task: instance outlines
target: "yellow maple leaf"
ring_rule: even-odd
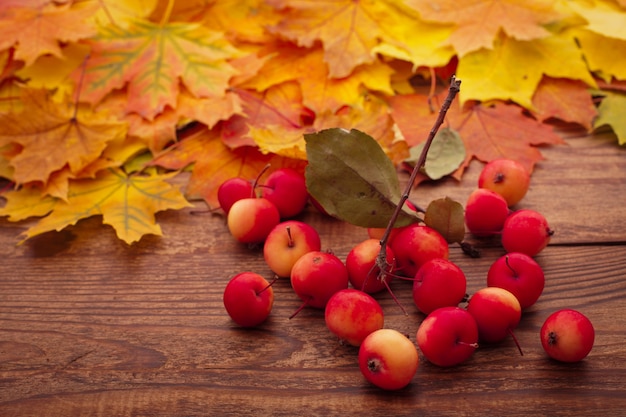
[[[128,175],[118,169],[101,170],[94,180],[75,180],[70,183],[67,202],[57,200],[51,212],[24,233],[26,239],[53,230],[59,231],[69,225],[76,224],[79,220],[96,215],[102,215],[104,224],[112,225],[119,238],[129,244],[139,240],[145,234],[162,235],[161,229],[155,220],[155,213],[169,209],[180,209],[190,205],[177,188],[166,182],[177,173],[140,175],[136,174]]]
[[[22,60],[29,66],[39,57],[48,53],[61,58],[61,43],[73,42],[90,37],[97,32],[95,27],[88,23],[88,19],[95,13],[99,6],[96,2],[89,2],[80,1],[63,3],[51,2],[41,5],[25,3],[21,5],[10,2],[0,6],[0,50],[7,49],[16,45],[15,59]]]
[[[568,31],[579,44],[590,70],[609,83],[613,77],[619,80],[626,80],[626,40],[609,37],[584,29],[575,28]]]
[[[563,16],[555,9],[555,0],[445,0],[441,1],[421,0],[408,0],[408,4],[417,9],[423,18],[430,21],[454,23],[457,27],[450,36],[448,41],[454,48],[460,57],[482,48],[491,48],[494,41],[502,30],[509,37],[525,41],[547,37],[551,33],[542,26],[552,22]]]
[[[97,103],[105,96],[114,90],[126,87],[128,94],[126,111],[136,113],[149,120],[165,110],[166,106],[176,107],[181,83],[196,97],[221,97],[225,94],[229,80],[236,73],[228,61],[239,53],[224,37],[222,33],[210,30],[197,23],[174,23],[158,24],[143,20],[133,20],[126,29],[110,25],[102,28],[99,36],[89,42],[92,49],[91,57],[87,62],[84,75],[80,68],[74,76],[77,81],[84,77],[81,98],[92,103]]]
[[[377,58],[374,50],[384,39],[388,44],[397,43],[403,46],[407,31],[403,26],[414,27],[416,14],[414,10],[395,0],[367,1],[339,0],[316,1],[296,0],[274,0],[270,2],[283,12],[283,19],[270,30],[295,42],[300,46],[307,48],[313,47],[316,42],[320,41],[324,49],[324,59],[329,67],[329,76],[334,79],[348,76],[359,65],[373,63]]]
[[[7,216],[8,220],[14,222],[21,221],[33,217],[37,217],[44,216],[50,213],[57,203],[57,199],[49,196],[43,196],[40,188],[33,185],[24,186],[17,190],[11,190],[3,193],[2,196],[7,202],[0,209],[0,216]]]
[[[588,22],[584,29],[597,33],[606,37],[618,39],[626,41],[626,10],[612,1],[594,0],[593,2],[576,0],[577,1],[569,1],[564,4]]]
[[[98,0],[101,6],[93,18],[96,24],[113,24],[122,27],[126,27],[131,20],[136,19],[140,19],[148,17],[154,11],[158,4],[163,3],[158,0],[126,0],[122,1],[114,0]]]
[[[304,48],[282,43],[274,43],[262,49],[261,53],[269,57],[263,67],[258,71],[257,75],[240,86],[266,92],[270,87],[289,81],[297,81],[300,86],[303,104],[315,113],[327,111],[333,112],[346,105],[353,106],[361,102],[363,89],[367,88],[371,91],[378,91],[390,95],[394,94],[390,84],[390,78],[393,73],[393,69],[387,65],[378,61],[356,67],[350,76],[342,78],[330,78],[329,71],[324,61],[324,52],[321,47]]]
[[[52,173],[63,168],[67,163],[72,173],[77,174],[100,156],[107,143],[126,136],[127,124],[111,118],[104,112],[94,113],[92,109],[84,106],[77,106],[68,102],[61,106],[50,101],[45,91],[36,90],[27,92],[24,98],[24,109],[20,112],[0,113],[0,145],[17,144],[22,147],[21,151],[9,161],[14,170],[14,181],[18,184],[37,181],[45,184]]]
[[[596,84],[589,72],[577,46],[570,37],[561,35],[527,41],[521,41],[500,35],[496,41],[493,49],[483,49],[470,53],[459,59],[457,75],[464,82],[459,97],[462,104],[468,100],[487,101],[495,99],[511,100],[526,108],[532,108],[532,98],[536,89],[544,74],[557,78],[567,78],[582,81],[595,88]]]
[[[276,10],[268,4],[266,0],[219,0],[211,4],[209,11],[203,14],[202,22],[207,26],[223,32],[240,42],[261,43],[271,42],[273,37],[267,32],[266,27],[274,25],[279,22],[280,16]]]

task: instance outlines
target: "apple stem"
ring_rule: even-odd
[[[390,295],[395,302],[400,308],[403,312],[405,316],[408,316],[408,313],[404,308],[400,302],[391,289],[386,279],[385,279],[382,281]]]
[[[513,274],[513,275],[515,278],[519,277],[519,276],[517,272],[510,264],[509,260],[509,256],[507,254],[505,257],[505,262],[506,266],[510,269]]]
[[[308,300],[309,301],[308,299],[304,301],[298,308],[289,318],[290,321],[293,318],[306,307],[308,306]]]
[[[259,184],[260,179],[269,168],[270,168],[271,164],[267,163],[264,167],[259,173],[255,179],[252,185],[252,193],[251,197],[255,197],[255,191]]]
[[[290,226],[288,226],[287,225],[286,230],[288,237],[288,247],[294,247],[294,243],[293,238],[291,232]]]
[[[519,351],[521,356],[524,356],[521,346],[517,338],[512,330],[513,329],[508,329],[508,333],[510,334],[514,341]]]
[[[272,286],[279,278],[277,275],[274,275],[274,277],[272,281],[268,283],[268,285],[258,292],[257,295],[261,294],[262,293]]]
[[[446,98],[441,107],[437,118],[427,138],[424,146],[417,162],[414,167],[409,179],[405,190],[400,200],[393,213],[382,237],[380,241],[381,248],[376,262],[382,270],[386,264],[386,249],[391,232],[401,211],[404,204],[409,197],[409,195],[418,174],[422,169],[426,161],[427,154],[436,134],[443,122],[446,114],[458,92],[459,94],[461,81],[452,75],[450,84]]]

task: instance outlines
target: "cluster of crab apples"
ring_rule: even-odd
[[[225,309],[234,322],[243,327],[253,327],[262,324],[271,312],[274,300],[273,282],[277,279],[289,279],[294,292],[302,301],[301,307],[292,314],[291,319],[304,307],[323,309],[327,328],[342,342],[358,347],[358,363],[363,376],[374,385],[387,390],[401,389],[411,382],[419,366],[418,348],[429,362],[442,367],[455,366],[469,359],[481,343],[494,343],[513,336],[525,309],[535,304],[543,291],[545,282],[544,272],[534,257],[546,247],[553,233],[544,217],[537,211],[511,208],[522,200],[529,187],[530,175],[519,163],[502,158],[486,164],[480,174],[478,186],[470,195],[465,206],[465,223],[468,230],[478,238],[499,235],[506,254],[495,260],[488,271],[485,287],[468,296],[465,275],[460,267],[448,259],[449,245],[439,232],[425,225],[417,224],[392,229],[386,244],[381,246],[382,229],[368,229],[368,238],[356,244],[343,260],[330,251],[323,251],[319,234],[311,225],[293,218],[303,211],[310,200],[304,176],[298,172],[287,168],[278,169],[271,173],[263,184],[243,178],[233,178],[224,182],[218,192],[219,202],[227,217],[228,230],[241,243],[262,245],[265,262],[274,274],[274,281],[269,281],[257,272],[245,271],[233,276],[225,287],[223,298]],[[549,357],[564,362],[579,362],[590,353],[594,340],[594,328],[587,317],[573,309],[561,309],[549,315],[540,330],[541,345]],[[425,316],[418,328],[414,340],[399,331],[384,327],[384,311],[372,294],[387,290],[395,298],[388,284],[395,279],[413,280],[412,294],[415,305]]]

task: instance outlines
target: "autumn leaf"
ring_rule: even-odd
[[[17,45],[15,52],[16,59],[25,61],[26,65],[30,65],[39,57],[47,54],[51,54],[57,57],[62,57],[61,44],[69,42],[73,42],[90,37],[96,33],[96,28],[87,22],[99,7],[97,2],[47,2],[40,4],[27,1],[17,2],[8,1],[0,5],[0,51]]]
[[[95,104],[99,102],[113,90],[127,87],[127,113],[134,112],[151,121],[168,106],[175,108],[181,84],[185,86],[190,93],[197,97],[221,97],[225,94],[229,80],[235,73],[234,68],[229,65],[228,60],[238,55],[235,48],[226,41],[221,33],[209,30],[198,24],[190,23],[178,23],[158,24],[143,20],[135,20],[126,28],[107,26],[102,28],[99,35],[89,43],[92,52],[82,75],[82,69],[75,74],[76,80],[84,85],[81,95],[82,99]]]
[[[504,32],[507,37],[522,41],[527,41],[547,37],[551,33],[543,26],[560,18],[561,14],[553,8],[554,1],[542,0],[519,1],[515,0],[468,0],[464,1],[454,0],[446,0],[434,2],[430,0],[408,0],[408,4],[418,10],[423,19],[434,22],[452,23],[457,27],[447,40],[454,48],[460,58],[471,52],[483,49],[491,49],[500,32]]]
[[[129,244],[139,240],[143,236],[147,234],[162,235],[161,228],[155,221],[155,213],[169,209],[181,209],[190,205],[183,197],[179,190],[167,182],[177,173],[138,175],[139,174],[128,175],[119,169],[101,170],[94,180],[76,180],[71,182],[67,202],[57,201],[50,213],[41,219],[24,233],[26,239],[53,230],[59,231],[70,225],[76,224],[79,220],[96,215],[102,215],[104,224],[112,225],[119,238]]]
[[[438,130],[428,151],[426,159],[423,167],[423,171],[431,180],[437,180],[456,171],[466,158],[465,146],[458,132],[448,127],[445,127]],[[422,142],[410,149],[410,156],[404,161],[413,168],[419,159],[426,142]]]
[[[549,127],[525,115],[519,106],[498,102],[488,105],[472,102],[467,103],[462,107],[455,101],[447,114],[447,122],[451,128],[457,131],[465,144],[466,154],[465,160],[453,176],[459,179],[473,157],[485,162],[498,158],[508,158],[516,160],[522,164],[531,172],[537,162],[544,158],[536,146],[550,144],[563,144],[564,140]],[[408,144],[414,146],[425,141],[437,115],[431,112],[427,96],[419,95],[404,95],[391,98],[392,114]],[[435,97],[434,103],[443,103],[443,95]]]
[[[77,174],[101,155],[108,142],[125,136],[127,127],[125,123],[112,119],[104,112],[94,113],[92,109],[81,106],[77,107],[72,103],[57,105],[49,100],[45,91],[36,90],[25,95],[23,112],[0,114],[0,123],[2,127],[0,134],[0,145],[17,144],[22,147],[21,152],[9,160],[14,169],[14,181],[19,184],[35,181],[46,183],[53,172],[62,169],[67,163],[72,173]]]
[[[218,208],[217,190],[222,183],[229,178],[240,177],[255,179],[262,172],[266,165],[271,164],[267,174],[281,167],[288,167],[303,172],[306,162],[301,160],[294,160],[272,154],[262,154],[255,146],[242,146],[232,150],[222,142],[219,129],[212,129],[200,128],[190,134],[166,152],[155,159],[152,164],[171,169],[182,169],[192,165],[192,173],[187,185],[185,193],[188,199],[195,200],[202,199],[212,208]]]
[[[373,63],[377,60],[374,51],[384,39],[387,45],[395,45],[397,49],[405,49],[405,55],[410,55],[410,51],[418,48],[407,46],[403,41],[410,27],[416,30],[415,23],[419,19],[416,11],[398,2],[391,0],[368,2],[356,2],[349,0],[334,0],[321,2],[297,0],[272,0],[272,4],[283,11],[283,18],[271,31],[295,42],[300,46],[310,48],[319,40],[324,46],[324,60],[328,65],[330,78],[341,78],[350,75],[354,69],[360,65]],[[438,57],[439,61],[443,65],[448,59]],[[438,51],[431,49],[431,57]]]
[[[626,145],[626,93],[613,91],[605,91],[601,93],[604,96],[598,109],[599,115],[595,120],[593,125],[595,129],[606,125],[610,126],[618,138],[618,143],[622,145]]]
[[[544,121],[552,119],[556,119],[577,124],[590,131],[592,128],[592,123],[597,114],[597,110],[592,98],[589,87],[584,83],[580,81],[563,78],[558,78],[544,77],[538,86],[532,99],[533,113],[540,121]]]
[[[556,78],[565,78],[584,81],[589,87],[596,87],[595,81],[589,72],[574,40],[567,36],[552,36],[531,41],[521,41],[500,36],[495,42],[493,49],[483,49],[468,54],[459,60],[457,75],[463,82],[464,87],[459,96],[462,104],[470,100],[487,101],[496,99],[505,100],[509,99],[527,108],[532,109],[532,97],[544,74]]]
[[[616,53],[616,51],[626,51],[626,40],[608,37],[589,31],[582,29],[573,29],[569,31],[572,37],[579,43],[589,69],[595,73],[605,81],[610,82],[613,77],[619,80],[626,80],[626,53]]]
[[[42,191],[36,185],[25,186],[18,190],[11,190],[6,192],[2,195],[6,202],[0,209],[0,216],[7,216],[8,220],[15,222],[24,220],[33,217],[40,217],[49,214],[55,206],[58,200],[49,196],[42,196]]]

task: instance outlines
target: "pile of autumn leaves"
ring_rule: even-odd
[[[4,0],[0,5],[0,176],[6,179],[0,215],[12,221],[37,218],[25,234],[26,238],[51,230],[59,230],[88,216],[99,215],[129,244],[148,234],[162,234],[154,216],[157,211],[187,207],[189,199],[204,199],[212,208],[217,206],[216,191],[220,183],[233,176],[255,177],[265,165],[302,169],[306,163],[304,134],[336,127],[359,130],[373,137],[396,165],[410,156],[410,150],[425,139],[442,101],[436,90],[428,92],[428,82],[438,79],[443,87],[453,73],[463,82],[460,95],[449,112],[446,127],[463,140],[448,174],[459,178],[473,157],[485,161],[504,156],[520,160],[530,171],[541,155],[534,145],[562,142],[546,122],[555,119],[575,123],[590,131],[604,124],[612,127],[620,143],[626,143],[626,82],[626,0],[587,0],[557,1],[539,0],[433,1],[420,0],[360,2],[349,0],[314,2],[279,0],[212,1]],[[169,181],[183,169],[192,170],[183,193]],[[423,80],[426,87],[416,91],[415,81]]]

